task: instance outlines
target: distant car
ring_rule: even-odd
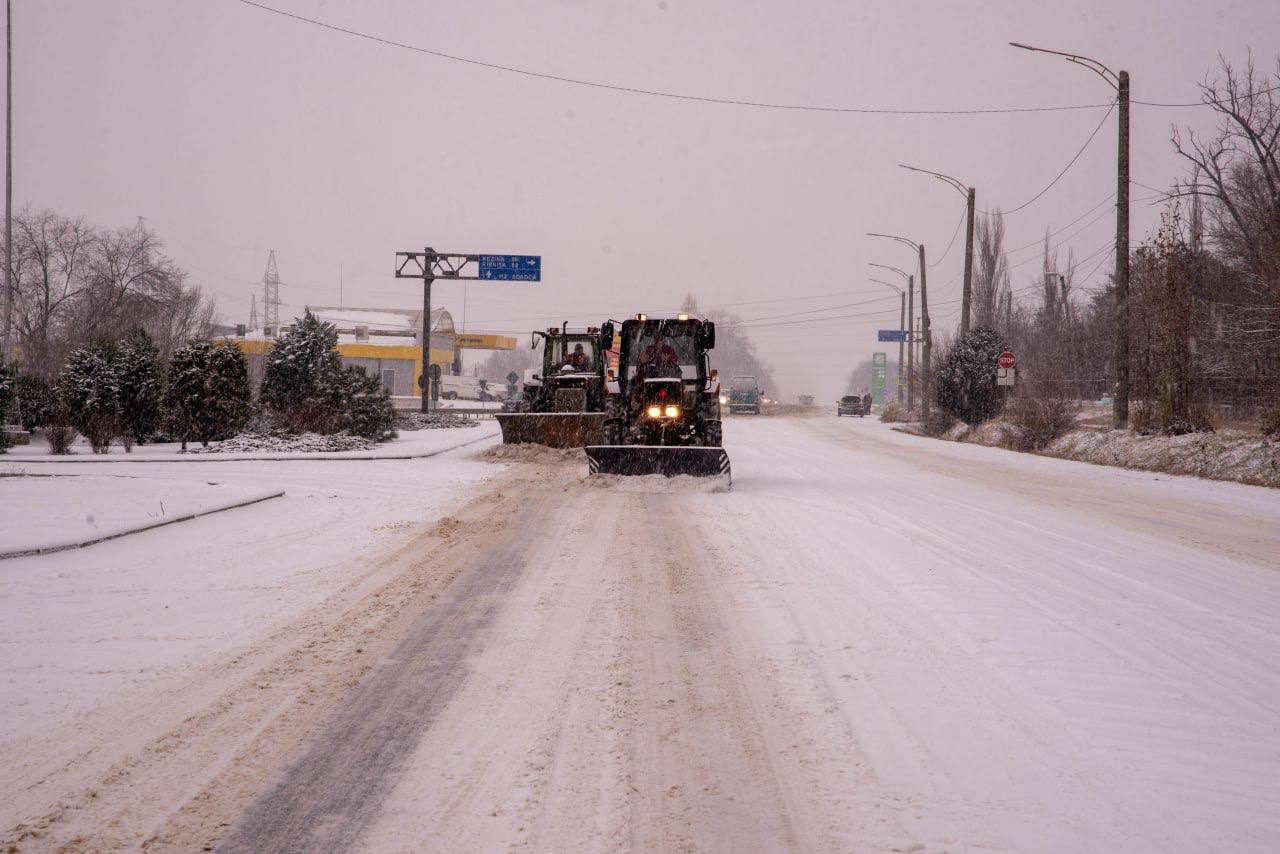
[[[863,398],[857,395],[846,395],[839,399],[837,406],[837,416],[854,415],[861,417],[867,413],[863,403]]]

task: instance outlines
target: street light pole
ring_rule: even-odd
[[[5,291],[3,345],[3,353],[6,364],[11,366],[13,361],[13,353],[11,344],[13,304],[14,298],[12,232],[12,102],[12,0],[6,0],[6,93],[6,168],[5,191]],[[0,418],[4,417],[6,413],[0,411]]]
[[[1010,42],[1011,46],[1030,51],[1060,56],[1073,63],[1085,67],[1099,75],[1117,93],[1118,123],[1115,260],[1115,316],[1116,330],[1114,344],[1116,384],[1113,402],[1113,427],[1126,430],[1129,416],[1130,379],[1129,278],[1130,274],[1129,233],[1130,78],[1127,71],[1121,70],[1118,74],[1102,63],[1086,56]]]
[[[931,324],[927,306],[926,253],[924,244],[917,244],[921,292],[922,333],[923,337],[922,404],[922,420],[928,422],[930,409],[931,365]]]
[[[972,285],[974,227],[976,195],[976,189],[966,185],[955,178],[944,174],[899,163],[901,168],[935,177],[951,186],[966,197],[967,213],[967,229],[960,327],[960,331],[962,335],[968,332],[970,327]],[[924,273],[921,267],[922,309],[924,305]]]
[[[907,297],[905,292],[898,286],[884,280],[873,278],[869,280],[890,287],[900,294],[900,322],[899,357],[897,364],[897,399],[899,404],[903,403],[903,390],[905,382],[904,366],[903,362],[904,356],[904,346],[908,340],[906,323],[907,313]]]

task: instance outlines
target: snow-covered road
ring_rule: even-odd
[[[669,481],[586,479],[582,463],[552,452],[472,488],[467,506],[384,555],[370,548],[369,583],[341,604],[305,614],[220,669],[204,713],[165,732],[116,776],[22,839],[22,851],[81,839],[163,849],[442,851],[473,850],[1131,851],[1271,851],[1280,831],[1280,498],[1271,490],[1118,470],[904,436],[868,419],[734,418],[725,429],[736,481],[729,493]],[[164,807],[148,806],[147,793],[183,775]]]

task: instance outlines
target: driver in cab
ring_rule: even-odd
[[[663,331],[659,329],[653,342],[642,350],[640,358],[640,368],[646,378],[677,377],[681,376],[677,352],[665,339]]]

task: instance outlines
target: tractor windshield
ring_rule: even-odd
[[[553,371],[560,371],[566,366],[577,372],[597,372],[600,365],[598,343],[593,336],[576,337],[566,337],[548,338],[547,345]]]
[[[628,356],[627,375],[629,379],[640,373],[648,377],[678,377],[686,380],[697,379],[700,354],[697,339],[697,327],[694,323],[658,321],[638,325],[631,330],[627,348]]]

